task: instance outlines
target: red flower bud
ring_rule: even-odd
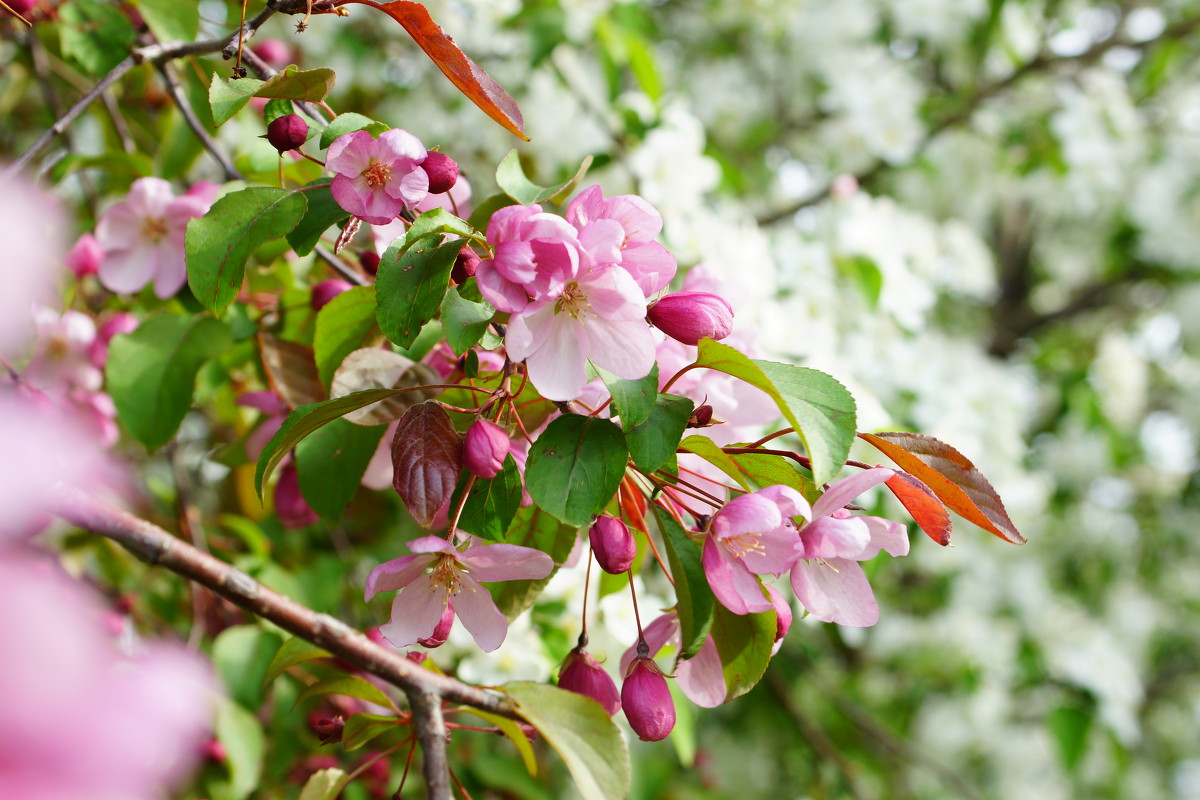
[[[310,728],[323,744],[337,743],[342,740],[344,724],[344,719],[340,714],[329,718],[318,712],[310,716],[309,721]]]
[[[447,192],[457,183],[459,168],[456,162],[441,152],[430,150],[420,167],[427,173],[429,181],[428,192],[432,194],[439,194]]]
[[[428,648],[435,648],[439,647],[446,642],[454,623],[455,615],[452,604],[448,603],[439,621],[429,637],[417,640],[417,643]]]
[[[316,523],[319,518],[304,498],[299,488],[297,471],[294,465],[290,463],[282,469],[274,494],[274,503],[277,516],[285,529],[297,529]]]
[[[378,274],[378,269],[381,259],[380,255],[374,250],[367,249],[360,251],[358,255],[360,264],[365,271],[372,276]]]
[[[296,149],[304,144],[308,135],[308,124],[298,115],[293,113],[276,118],[268,125],[266,137],[270,143],[281,153]]]
[[[451,277],[456,285],[461,285],[469,278],[475,275],[476,270],[481,262],[480,256],[468,246],[464,246],[456,258]]]
[[[609,516],[600,516],[593,524],[589,532],[589,540],[597,562],[603,570],[611,574],[619,574],[629,570],[638,550],[633,535],[623,521]]]
[[[713,412],[712,406],[706,403],[696,407],[693,413],[686,424],[686,428],[701,428],[710,426],[712,424]]]
[[[621,690],[621,703],[627,719],[634,732],[644,741],[659,741],[667,737],[675,725],[676,714],[672,698],[664,675],[652,659],[639,657],[631,663]]]
[[[702,338],[723,339],[731,333],[733,328],[733,310],[724,299],[710,293],[698,292],[677,292],[663,297],[649,309],[648,316],[650,323],[674,339],[688,345],[696,345]]]
[[[506,432],[498,425],[485,419],[479,418],[467,430],[463,454],[464,464],[470,472],[478,477],[488,479],[495,477],[502,470],[504,460],[511,448],[511,442]]]
[[[614,681],[593,657],[579,647],[570,652],[564,661],[560,670],[558,682],[559,687],[595,699],[611,717],[621,708],[620,697]]]
[[[349,282],[338,279],[329,279],[319,283],[313,288],[310,302],[313,310],[319,310],[337,296],[353,287]]]
[[[66,265],[76,276],[81,278],[87,275],[97,273],[100,263],[103,258],[103,251],[97,239],[91,233],[84,233],[77,241],[65,258]]]

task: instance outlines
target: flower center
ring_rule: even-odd
[[[371,164],[362,174],[366,182],[368,188],[372,190],[382,188],[387,185],[390,179],[390,174],[392,170],[391,166],[373,159]]]
[[[732,555],[738,558],[743,558],[750,553],[765,555],[766,551],[765,547],[760,540],[761,533],[743,533],[720,540]]]
[[[452,597],[458,594],[462,588],[462,583],[459,577],[460,568],[456,559],[451,556],[443,555],[434,565],[430,576],[433,582],[446,587],[448,595]]]
[[[556,301],[555,314],[567,314],[573,318],[582,322],[581,317],[596,315],[591,310],[590,304],[586,295],[576,282],[571,282],[564,288],[563,292]]]
[[[144,238],[152,242],[156,243],[162,240],[168,234],[167,224],[165,218],[155,217],[149,217],[144,220],[142,228],[142,234]]]

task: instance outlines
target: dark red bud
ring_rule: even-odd
[[[611,574],[620,574],[629,570],[637,552],[636,542],[632,534],[623,521],[609,516],[600,516],[593,524],[589,532],[589,540],[597,562],[603,570]]]
[[[314,310],[319,310],[337,296],[353,287],[349,282],[338,279],[329,279],[319,283],[313,288],[311,298],[311,305]]]
[[[448,603],[439,621],[434,630],[429,637],[418,640],[418,644],[428,648],[436,648],[445,643],[452,629],[455,617],[452,605]]]
[[[695,409],[688,421],[685,427],[692,428],[700,428],[707,427],[712,424],[713,412],[711,405],[704,404]]]
[[[464,283],[467,279],[475,275],[476,270],[481,262],[480,256],[468,246],[464,246],[456,258],[454,266],[452,270],[451,277],[455,284],[460,285]]]
[[[441,152],[429,150],[421,166],[427,174],[429,179],[428,193],[433,194],[439,194],[447,192],[457,183],[459,168],[456,162]]]
[[[361,250],[358,255],[359,261],[364,271],[373,276],[377,274],[381,258],[375,250]]]
[[[318,712],[309,718],[310,727],[324,745],[341,741],[344,725],[344,718],[340,715],[326,717]]]
[[[614,681],[593,657],[577,647],[570,652],[564,661],[559,674],[558,687],[595,699],[611,717],[621,706],[620,697]]]
[[[304,144],[308,135],[308,126],[300,116],[293,113],[276,118],[268,125],[266,138],[281,154],[296,149]]]
[[[672,698],[664,676],[652,659],[639,657],[632,662],[622,687],[621,696],[622,707],[631,728],[644,741],[660,741],[669,735],[676,722],[676,714]]]

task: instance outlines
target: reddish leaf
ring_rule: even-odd
[[[900,471],[886,482],[887,486],[913,517],[921,529],[925,532],[937,543],[944,546],[949,544],[952,524],[946,507],[926,485],[911,474]]]
[[[393,485],[413,517],[422,527],[430,528],[438,512],[450,498],[462,468],[461,440],[447,412],[435,402],[424,402],[412,407],[400,418],[392,444],[392,459],[394,470]]]
[[[459,90],[503,127],[523,140],[529,141],[523,130],[524,124],[521,112],[514,99],[480,67],[461,51],[451,38],[434,22],[424,5],[410,0],[403,0],[382,4],[369,0],[345,0],[346,3],[360,3],[384,12],[400,23],[412,38]]]
[[[269,386],[292,409],[326,399],[326,392],[320,380],[312,348],[298,343],[278,338],[268,333],[258,333],[258,341],[264,369]]]
[[[858,433],[859,437],[873,445],[898,465],[924,483],[948,507],[969,521],[1009,542],[1021,544],[1026,541],[1008,517],[1000,497],[990,484],[971,462],[955,449],[935,438],[921,434],[902,432],[886,432],[878,434]]]

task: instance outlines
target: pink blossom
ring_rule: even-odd
[[[0,241],[4,242],[4,252],[0,262],[0,357],[13,355],[26,343],[32,330],[30,315],[35,304],[53,301],[55,281],[62,270],[62,260],[66,245],[63,238],[64,216],[59,202],[20,174],[0,183]]]
[[[119,311],[111,315],[100,325],[95,339],[89,348],[89,359],[93,365],[99,369],[103,369],[107,362],[108,346],[115,336],[133,332],[139,326],[139,320],[129,312]]]
[[[393,129],[383,132],[377,140],[369,132],[361,130],[340,136],[329,146],[326,163],[327,168],[336,173],[331,185],[332,196],[344,210],[371,224],[385,225],[391,222],[407,207],[413,207],[427,196],[428,176],[420,166],[426,156],[426,149],[415,136],[403,130]]]
[[[70,310],[60,313],[48,308],[37,308],[34,313],[37,335],[34,352],[21,378],[39,390],[56,398],[66,398],[73,390],[94,391],[99,390],[104,377],[92,360],[91,351],[97,338],[97,330],[92,317]]]
[[[698,652],[690,659],[677,661],[674,675],[682,691],[696,705],[706,708],[716,707],[725,701],[727,691],[722,664],[713,638],[709,634]],[[681,644],[681,629],[677,613],[673,611],[665,613],[646,626],[643,632],[649,655],[653,657],[668,645],[678,648]],[[620,665],[622,671],[626,672],[635,657],[637,648],[635,644],[623,654]]]
[[[878,622],[879,610],[868,581],[858,562],[874,558],[882,549],[894,556],[907,555],[909,547],[906,529],[901,524],[873,516],[853,515],[843,507],[864,491],[889,479],[895,474],[892,469],[878,468],[864,471],[833,484],[813,505],[811,521],[800,529],[800,556],[790,574],[791,584],[800,603],[817,619],[854,627],[868,627]]]
[[[677,292],[667,295],[650,307],[648,317],[651,324],[672,338],[687,345],[697,345],[702,338],[725,339],[733,330],[733,312],[728,302],[714,294],[702,292]]]
[[[563,401],[574,399],[588,382],[585,361],[627,379],[638,379],[648,374],[653,367],[655,343],[645,317],[645,301],[641,291],[626,271],[610,269],[592,273],[567,284],[559,297],[534,303],[511,317],[506,337],[507,353],[512,360],[526,362],[530,379],[544,398]]]
[[[451,213],[463,218],[469,215],[472,189],[466,176],[460,176],[458,180],[448,192],[440,194],[429,194],[412,208],[415,213],[422,214],[437,208],[442,208]],[[373,246],[381,257],[393,242],[407,234],[408,226],[405,221],[397,219],[385,225],[373,225],[371,230]]]
[[[112,206],[101,215],[96,228],[96,238],[105,253],[98,274],[100,282],[111,291],[119,293],[135,293],[153,280],[155,294],[162,299],[173,296],[186,281],[184,246],[185,231],[189,220],[204,216],[211,202],[202,196],[187,194],[176,198],[168,181],[157,178],[140,178],[133,183],[126,198]]]
[[[511,441],[507,433],[496,423],[481,418],[476,420],[468,429],[465,437],[463,453],[464,464],[471,473],[480,478],[489,479],[495,477],[503,467],[504,460],[511,448]]]
[[[66,266],[79,278],[97,273],[103,257],[103,250],[94,236],[90,233],[83,233],[68,253],[65,259]]]
[[[584,242],[607,242],[615,227],[617,239],[614,252],[608,257],[602,256],[592,248],[588,248],[597,264],[618,264],[632,275],[646,298],[664,289],[675,275],[677,267],[675,259],[665,247],[654,241],[662,228],[662,218],[648,202],[636,195],[623,195],[605,198],[599,186],[592,186],[579,194],[568,206],[565,218],[579,230],[579,239]]]
[[[461,552],[447,541],[436,536],[426,536],[410,542],[408,546],[415,555],[401,557],[377,566],[368,576],[365,593],[366,602],[380,592],[400,590],[393,603],[390,623],[381,627],[382,634],[397,648],[431,637],[452,600],[453,609],[482,650],[489,653],[501,645],[507,633],[507,621],[480,582],[544,578],[554,569],[551,557],[537,549],[507,544],[477,545],[473,542]]]
[[[676,722],[676,714],[673,701],[663,673],[651,659],[638,657],[629,667],[621,691],[621,704],[631,728],[644,741],[660,741],[669,735]]]
[[[589,543],[598,563],[603,570],[611,574],[622,574],[630,569],[637,553],[637,545],[627,525],[619,519],[604,515],[597,518],[589,530]]]
[[[579,270],[582,247],[574,227],[560,217],[542,211],[538,204],[526,206],[508,206],[495,212],[488,223],[487,241],[494,249],[494,257],[480,262],[475,276],[484,298],[499,310],[507,312],[520,312],[530,303],[554,298],[561,294],[568,282],[575,278]]]

